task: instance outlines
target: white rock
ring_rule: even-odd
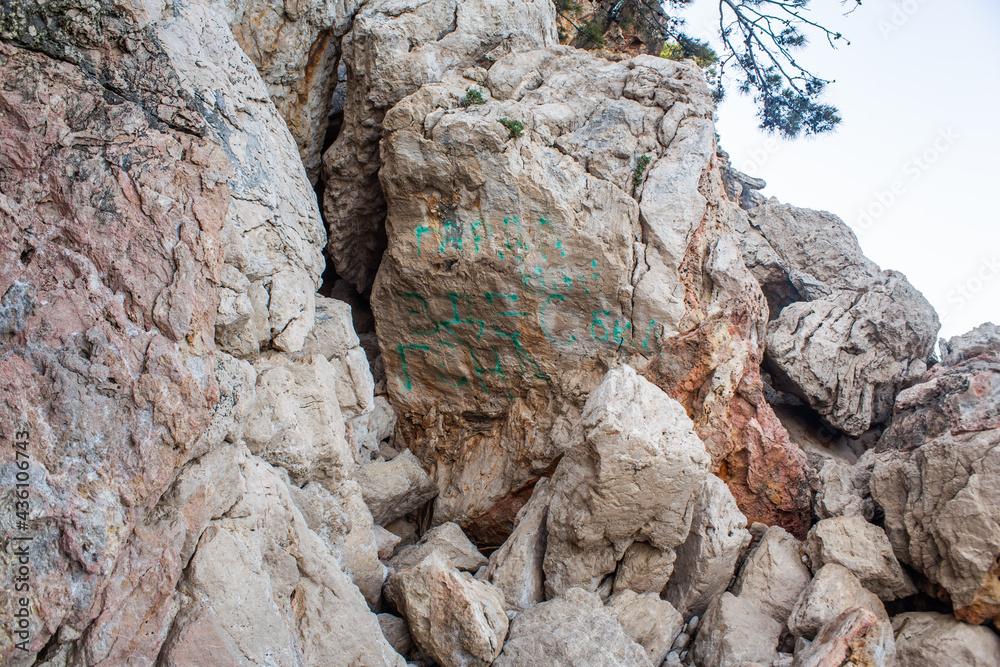
[[[371,463],[360,466],[355,473],[356,477],[362,488],[362,492],[376,522],[383,526],[419,508],[436,495],[437,488],[409,450],[405,450],[390,461]]]
[[[700,667],[734,667],[742,663],[762,663],[769,664],[777,657],[777,644],[784,623],[775,620],[752,602],[735,597],[730,593],[724,592],[711,603],[701,620],[693,649],[694,664]]]
[[[657,666],[664,661],[668,652],[684,625],[683,618],[669,602],[660,599],[658,593],[649,593],[639,594],[632,590],[626,589],[613,595],[606,603],[606,607],[613,612],[627,635],[644,648],[652,664]]]
[[[595,591],[603,577],[615,571],[617,562],[632,543],[640,540],[665,551],[682,543],[687,537],[698,491],[704,482],[709,462],[703,442],[693,433],[691,421],[679,404],[627,366],[609,372],[587,402],[577,431],[578,435],[553,476],[553,497],[547,522],[548,540],[544,563],[547,591],[551,596],[578,585]]]
[[[896,663],[895,656],[896,650],[891,626],[887,620],[882,620],[866,609],[854,608],[843,612],[825,624],[813,642],[794,655],[793,667],[826,667],[834,665],[863,665],[867,667],[893,667]]]
[[[722,480],[710,473],[697,497],[690,534],[685,542],[676,548],[677,559],[674,563],[673,573],[664,592],[664,597],[686,616],[699,616],[704,612],[710,601],[727,589],[733,577],[737,560],[750,542],[751,536],[746,527],[747,519],[739,510],[731,492]]]
[[[571,588],[561,596],[533,606],[517,614],[512,622],[503,652],[494,664],[498,667],[533,667],[541,665],[548,667],[652,667],[645,650],[628,636],[611,611],[605,608],[596,595],[578,588]]]
[[[911,612],[892,617],[892,625],[895,636],[898,664],[902,667],[916,667],[938,665],[947,665],[957,667],[1000,667],[1000,637],[985,627],[972,625],[956,620],[953,616],[927,612]]]
[[[888,620],[888,616],[882,603],[876,595],[864,588],[855,576],[841,565],[830,563],[822,567],[799,597],[788,618],[788,628],[792,634],[812,640],[826,623],[844,611],[854,608],[862,608],[872,612],[879,620]]]
[[[407,620],[413,641],[426,653],[443,667],[477,667],[491,664],[500,653],[508,628],[508,618],[504,612],[503,595],[490,584],[476,580],[467,573],[460,572],[438,552],[432,552],[415,566],[393,573],[386,583],[385,594]]]
[[[427,532],[418,543],[402,549],[389,563],[390,567],[397,571],[414,567],[432,553],[437,553],[457,569],[474,573],[481,567],[485,566],[488,561],[468,539],[460,527],[453,523],[445,523]]]
[[[625,551],[618,565],[614,581],[614,592],[630,590],[640,593],[652,592],[658,595],[663,590],[671,576],[676,555],[673,549],[657,549],[643,542],[634,542]]]
[[[761,540],[748,557],[734,586],[732,592],[742,600],[754,604],[783,626],[794,605],[812,578],[810,571],[803,563],[800,554],[801,542],[779,527],[773,526],[768,528]]]
[[[811,529],[803,546],[802,552],[811,569],[817,571],[826,564],[833,563],[842,565],[858,578],[862,585],[885,602],[915,594],[916,590],[912,582],[902,569],[893,552],[887,536],[882,529],[869,523],[859,516],[848,516],[822,520]]]

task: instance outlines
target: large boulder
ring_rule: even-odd
[[[792,609],[788,618],[788,628],[793,635],[812,640],[825,624],[843,612],[853,608],[862,608],[870,611],[881,620],[888,620],[888,616],[882,603],[876,595],[862,586],[861,582],[846,568],[833,562],[822,567],[802,593]]]
[[[432,552],[413,567],[396,572],[386,582],[386,596],[407,619],[413,642],[443,667],[484,667],[491,664],[500,653],[508,628],[508,619],[504,611],[503,595],[492,585],[473,579],[469,574],[461,572],[440,552]]]
[[[493,665],[497,667],[533,667],[537,665],[556,667],[652,667],[645,649],[628,636],[612,612],[603,606],[599,597],[582,589],[571,588],[561,596],[533,606],[515,615],[502,653]]]
[[[879,451],[871,479],[872,497],[885,514],[885,527],[896,556],[942,589],[960,619],[977,624],[993,617],[1000,624],[1000,432],[996,420],[996,388],[1000,382],[1000,331],[994,325],[985,325],[942,346],[943,360],[926,374],[922,382],[901,393],[896,404],[897,415],[877,446]]]
[[[899,667],[917,667],[925,665],[953,665],[957,667],[1000,667],[1000,637],[989,629],[961,622],[949,615],[926,612],[911,612],[892,617],[892,625],[895,636],[896,652]]]
[[[687,540],[676,548],[676,558],[670,579],[663,592],[666,599],[687,618],[701,615],[713,599],[727,589],[733,577],[737,562],[751,541],[746,518],[739,510],[731,492],[719,478],[710,474],[698,496],[694,509],[694,516]]]
[[[0,469],[5,489],[14,490],[18,481],[30,484],[28,517],[19,525],[4,518],[0,540],[31,536],[28,619],[24,634],[0,636],[0,663],[27,665],[62,625],[82,630],[101,612],[98,601],[138,525],[171,483],[208,426],[220,394],[214,371],[215,287],[224,259],[221,236],[230,202],[230,166],[220,145],[206,136],[206,120],[180,84],[177,71],[155,39],[155,30],[140,25],[127,9],[100,2],[71,22],[38,18],[62,16],[74,4],[38,2],[7,5],[0,20],[0,69],[0,367],[0,423],[7,453]],[[0,610],[13,619],[20,596],[11,584],[0,589]],[[138,54],[120,47],[131,40],[149,51]]]
[[[833,214],[783,205],[773,199],[753,208],[740,231],[745,260],[767,294],[772,320],[768,326],[766,359],[779,387],[800,397],[832,425],[855,438],[891,416],[894,396],[905,382],[923,374],[939,328],[937,314],[923,296],[898,272],[882,270],[864,256],[852,230]]]
[[[871,611],[861,608],[853,608],[843,612],[826,623],[813,642],[795,654],[792,667],[830,667],[837,666],[894,667],[896,651],[891,624],[886,620],[880,619]]]
[[[696,497],[705,479],[709,461],[704,445],[693,432],[691,422],[679,404],[627,366],[611,371],[587,401],[574,441],[552,477],[552,497],[546,525],[548,535],[544,563],[546,589],[551,598],[575,586],[595,591],[604,577],[615,571],[617,563],[633,543],[644,542],[659,550],[671,550],[685,541],[690,528]]]
[[[778,526],[768,528],[755,548],[747,558],[731,591],[741,599],[754,604],[776,621],[784,626],[794,605],[812,578],[808,568],[803,564],[800,554],[801,543]]]
[[[542,48],[556,43],[554,7],[549,0],[435,0],[417,3],[402,3],[397,0],[381,0],[365,3],[341,44],[348,77],[343,129],[323,158],[325,184],[324,209],[329,230],[329,252],[337,273],[354,284],[360,293],[370,289],[384,246],[384,224],[386,208],[378,176],[381,165],[380,144],[384,116],[392,106],[427,83],[441,81],[447,74],[489,65],[510,52]]]
[[[380,176],[386,201],[388,247],[371,294],[390,395],[401,417],[397,428],[439,483],[435,521],[457,520],[482,542],[502,543],[535,478],[547,474],[566,447],[583,403],[609,369],[628,362],[683,404],[713,457],[713,469],[729,483],[744,514],[805,534],[809,521],[805,460],[765,401],[760,373],[768,305],[727,231],[741,211],[726,199],[716,157],[710,91],[698,69],[650,56],[614,63],[574,49],[559,48],[503,56],[488,71],[449,76],[402,99],[385,115]],[[461,105],[472,88],[482,91],[484,104]]]
[[[842,565],[858,578],[862,585],[884,601],[889,601],[915,594],[916,590],[910,578],[902,569],[883,529],[867,522],[861,516],[853,515],[822,520],[811,529],[802,548],[803,559],[815,573],[830,562]]]
[[[699,623],[697,636],[692,651],[694,664],[698,667],[736,667],[743,664],[769,664],[778,657],[777,646],[784,623],[773,618],[751,601],[736,597],[725,591],[711,603]]]
[[[668,602],[661,599],[657,593],[647,593],[639,594],[632,590],[626,589],[613,595],[607,602],[607,608],[613,612],[627,635],[646,649],[650,662],[655,666],[660,665],[664,660],[675,639],[684,627],[683,616]]]

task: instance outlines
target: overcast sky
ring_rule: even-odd
[[[1000,211],[996,202],[1000,186],[1000,4],[997,0],[869,0],[846,18],[840,0],[812,0],[810,14],[819,22],[842,32],[852,43],[833,50],[817,35],[799,59],[822,77],[833,80],[824,100],[840,108],[843,121],[836,133],[788,142],[759,132],[753,100],[740,96],[733,85],[719,109],[718,132],[735,168],[768,181],[764,194],[798,206],[827,210],[839,215],[854,229],[866,254],[883,268],[901,270],[936,308],[942,320],[941,337],[956,336],[988,320],[1000,325]],[[699,0],[686,13],[690,34],[707,37],[718,32],[718,1]]]

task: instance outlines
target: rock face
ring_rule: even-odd
[[[858,515],[822,520],[812,528],[802,548],[803,558],[815,572],[830,562],[842,565],[858,578],[862,585],[885,601],[889,601],[915,594],[916,590],[909,576],[905,574],[895,556],[885,533],[882,529],[867,522]]]
[[[628,361],[683,404],[712,454],[715,471],[729,483],[743,511],[752,518],[778,522],[804,537],[809,515],[804,456],[791,443],[764,398],[759,369],[766,332],[767,303],[727,230],[743,212],[726,199],[715,152],[710,92],[698,72],[684,65],[645,56],[615,64],[565,47],[503,56],[487,72],[467,71],[424,86],[395,105],[383,119],[381,180],[387,208],[388,247],[373,289],[372,302],[390,390],[406,440],[435,476],[440,491],[435,512],[476,532],[480,541],[503,540],[534,479],[547,473],[565,447],[584,400],[610,368]],[[482,91],[484,104],[460,105],[472,88]],[[521,136],[513,136],[500,119],[522,123]]]
[[[863,255],[852,231],[835,215],[780,204],[774,199],[752,209],[746,225],[741,227],[744,257],[766,293],[772,316],[767,335],[767,360],[782,388],[797,395],[839,429],[856,438],[874,424],[885,422],[891,416],[893,399],[903,380],[919,377],[925,370],[940,323],[931,305],[898,272],[882,271]]]
[[[628,636],[613,614],[604,607],[596,595],[578,588],[571,588],[563,595],[534,606],[520,613],[514,618],[502,653],[494,664],[498,667],[530,667],[536,665],[550,665],[554,667],[651,667],[646,651]]]
[[[727,589],[732,579],[737,561],[750,542],[751,536],[746,527],[746,517],[740,512],[730,491],[718,477],[709,475],[696,501],[690,533],[686,541],[676,548],[676,558],[670,580],[664,591],[665,598],[688,617],[701,615],[713,598]]]
[[[278,6],[263,0],[216,0],[212,4],[229,24],[239,45],[260,72],[270,96],[298,145],[303,164],[313,183],[318,178],[323,144],[331,111],[331,90],[336,86],[339,40],[350,28],[352,18],[361,4],[360,0],[314,0]]]
[[[669,551],[687,539],[696,495],[705,478],[709,460],[702,442],[693,434],[691,422],[679,404],[626,366],[610,372],[586,403],[579,427],[578,440],[573,442],[552,478],[552,497],[547,520],[548,538],[544,562],[546,592],[552,598],[575,586],[595,591],[605,576],[615,571],[616,563],[633,543],[645,542],[652,548]]]
[[[129,14],[109,9],[100,25],[83,21],[71,36],[53,24],[50,32],[26,30],[32,12],[45,12],[45,3],[7,7],[0,22],[2,74],[0,82],[0,352],[0,422],[6,442],[2,478],[14,490],[17,472],[28,474],[31,515],[20,529],[5,517],[0,539],[7,545],[12,536],[32,535],[30,635],[0,638],[0,662],[32,657],[63,624],[83,630],[100,612],[97,600],[137,524],[163,493],[207,426],[220,393],[214,375],[215,286],[224,260],[221,236],[230,202],[230,167],[220,147],[204,137],[205,122],[161,50],[148,59],[116,50],[109,35],[148,37]],[[84,70],[106,68],[108,77],[132,78],[140,86],[130,100],[115,94]],[[0,590],[0,607],[13,618],[18,596],[11,585]],[[20,462],[29,461],[27,471],[15,466],[14,438],[25,443]],[[23,638],[27,652],[13,648]]]
[[[959,618],[976,624],[1000,616],[1000,430],[995,425],[996,406],[995,393],[1000,355],[1000,334],[995,326],[985,325],[965,336],[953,338],[942,350],[947,353],[942,362],[930,370],[921,382],[899,395],[894,420],[880,442],[871,484],[873,499],[885,513],[885,526],[894,550],[899,558],[945,590]],[[930,522],[916,517],[934,517]]]
[[[912,612],[893,617],[892,621],[898,662],[901,666],[934,665],[959,665],[971,667],[995,667],[1000,665],[1000,637],[986,628],[968,625],[943,614]]]
[[[726,592],[714,599],[700,622],[698,634],[693,650],[694,664],[700,667],[732,667],[746,663],[757,663],[770,664],[777,657],[777,646],[783,623],[774,619],[750,601],[741,599]]]
[[[896,664],[895,657],[896,650],[891,627],[887,621],[881,620],[868,610],[858,608],[845,611],[824,625],[814,642],[795,655],[793,667],[822,667],[848,665],[879,667],[891,667]]]
[[[253,63],[244,55],[223,18],[203,2],[180,2],[167,11],[162,3],[153,2],[146,10],[155,24],[155,37],[177,72],[179,84],[201,113],[203,130],[222,147],[233,171],[229,183],[232,195],[222,235],[225,264],[220,280],[227,291],[220,291],[220,316],[216,324],[216,337],[223,349],[239,356],[255,355],[264,344],[289,352],[299,351],[314,322],[314,296],[324,265],[322,254],[325,234],[316,201],[297,148]]]
[[[851,572],[841,565],[831,563],[823,566],[802,593],[792,609],[788,618],[788,628],[793,635],[812,640],[825,624],[843,612],[855,608],[860,608],[868,610],[881,620],[888,620],[888,616],[882,603],[876,595],[865,588]]]
[[[770,527],[747,559],[733,588],[733,593],[743,600],[754,604],[779,623],[784,624],[796,602],[811,580],[810,572],[802,562],[800,555],[800,542],[779,527]]]
[[[376,522],[383,526],[418,509],[436,495],[436,487],[410,451],[406,450],[390,461],[371,463],[360,468],[357,474],[366,502],[371,509]]]
[[[379,151],[384,115],[393,105],[425,84],[440,81],[448,74],[489,65],[507,53],[546,47],[555,43],[554,7],[549,0],[437,0],[412,4],[389,0],[365,3],[342,43],[343,59],[347,67],[347,95],[344,107],[344,129],[324,156],[325,188],[324,209],[329,230],[329,250],[338,274],[355,284],[360,293],[369,289],[385,243],[383,226],[387,209],[377,175],[381,166]]]
[[[387,582],[386,593],[388,598],[407,619],[414,642],[443,667],[471,666],[476,667],[491,664],[500,652],[508,629],[508,620],[503,607],[503,595],[493,586],[476,580],[466,573],[460,573],[441,553],[432,553],[416,565],[393,574]]]

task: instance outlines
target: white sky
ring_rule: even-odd
[[[1000,6],[999,0],[869,0],[846,18],[839,0],[812,0],[810,15],[818,22],[843,33],[852,42],[833,51],[818,34],[796,58],[822,78],[837,80],[827,88],[825,101],[838,107],[844,120],[834,134],[788,141],[760,133],[752,98],[740,96],[733,83],[718,111],[718,132],[735,168],[768,181],[764,194],[794,205],[832,211],[854,229],[866,254],[882,267],[902,271],[935,307],[943,321],[940,336],[951,338],[989,320],[1000,325],[1000,213],[995,199],[1000,189]],[[718,33],[718,1],[699,0],[686,13],[689,34],[705,38]]]

